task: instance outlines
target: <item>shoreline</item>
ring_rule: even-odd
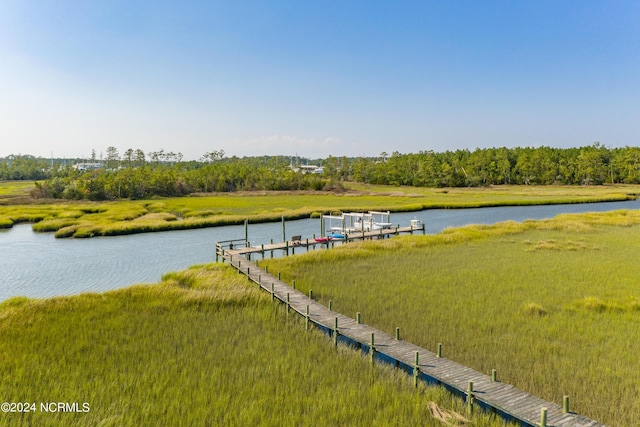
[[[526,196],[513,195],[511,200],[500,200],[452,201],[448,202],[436,201],[428,201],[403,205],[358,205],[354,203],[347,203],[333,208],[305,207],[268,213],[198,216],[198,211],[189,216],[180,216],[169,209],[155,207],[163,203],[163,199],[131,202],[113,202],[86,204],[59,204],[46,205],[58,211],[35,215],[24,213],[15,220],[0,218],[0,228],[12,228],[15,224],[30,223],[34,232],[54,232],[56,238],[84,238],[140,234],[144,233],[196,229],[235,225],[243,225],[246,219],[252,224],[276,222],[283,220],[296,220],[310,218],[318,218],[323,214],[330,214],[342,211],[359,211],[382,210],[396,213],[443,209],[456,209],[583,204],[617,202],[638,200],[636,193],[620,193],[603,196],[559,196],[555,198],[549,194],[546,199],[528,200]],[[125,206],[125,203],[144,209],[144,212],[133,212],[123,218],[106,218],[99,224],[84,220],[85,216],[107,212],[111,208]],[[275,193],[249,196],[238,195],[234,197],[275,197]],[[378,193],[366,197],[377,197],[389,199],[408,196],[384,196]],[[295,197],[300,195],[277,193],[282,197]],[[208,196],[196,196],[190,199],[203,200]],[[361,194],[353,195],[343,197],[365,197]],[[333,196],[323,192],[320,196]],[[215,206],[214,196],[210,196]],[[81,214],[69,214],[77,211]],[[417,198],[426,196],[411,196]],[[22,205],[10,206],[16,208]]]

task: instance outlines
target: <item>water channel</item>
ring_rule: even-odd
[[[214,248],[217,241],[244,238],[244,226],[227,226],[204,229],[140,234],[125,236],[82,239],[55,239],[52,233],[34,233],[29,224],[22,224],[0,232],[0,302],[14,296],[26,296],[36,298],[77,294],[85,292],[100,292],[139,283],[157,283],[164,273],[184,269],[192,265],[212,262],[215,258]],[[413,217],[424,221],[427,233],[437,233],[446,228],[474,224],[492,224],[501,221],[551,218],[561,213],[573,213],[603,211],[622,209],[640,209],[640,200],[623,202],[516,207],[505,207],[462,209],[442,209],[390,214],[392,223],[406,226]],[[283,241],[282,223],[249,224],[249,239],[253,245]],[[305,238],[320,234],[320,219],[305,219],[285,222],[285,232],[287,239],[294,235],[300,235]]]

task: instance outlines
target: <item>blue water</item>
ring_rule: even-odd
[[[12,296],[26,296],[39,298],[88,292],[100,292],[139,283],[157,283],[164,273],[184,269],[193,265],[211,262],[215,259],[215,243],[222,240],[243,239],[245,235],[244,226],[229,226],[204,229],[141,234],[125,236],[84,239],[55,239],[53,234],[34,233],[29,225],[18,225],[12,229],[0,231],[0,302]],[[427,233],[437,233],[445,228],[473,224],[491,224],[509,220],[520,221],[553,217],[561,213],[573,213],[616,210],[621,209],[640,209],[640,201],[623,202],[517,207],[504,207],[469,209],[442,209],[417,212],[391,214],[391,222],[407,227],[412,217],[424,221]],[[248,239],[254,245],[283,241],[282,223],[250,224]],[[314,234],[320,235],[320,219],[307,219],[286,222],[285,234],[288,239],[293,235],[300,235],[304,238],[312,238]]]

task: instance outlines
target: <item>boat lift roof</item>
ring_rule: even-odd
[[[390,215],[390,211],[383,212],[381,211],[368,211],[367,213],[361,212],[352,212],[344,213],[341,215],[345,216],[364,217],[366,217],[376,215]],[[329,215],[324,217],[329,218]]]
[[[344,219],[343,216],[327,215],[322,215],[323,218],[328,219],[333,219],[340,220]]]

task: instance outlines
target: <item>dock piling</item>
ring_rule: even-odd
[[[418,386],[419,374],[419,353],[417,350],[415,353],[415,359],[413,375],[414,377],[414,386],[416,387]]]
[[[306,331],[309,331],[309,305],[306,305],[305,320],[305,327]]]
[[[290,294],[291,293],[287,292],[286,297],[286,313],[287,317],[289,316],[290,306]]]
[[[375,343],[374,339],[375,337],[375,335],[372,331],[371,335],[370,350],[370,363],[373,364],[374,364]]]

